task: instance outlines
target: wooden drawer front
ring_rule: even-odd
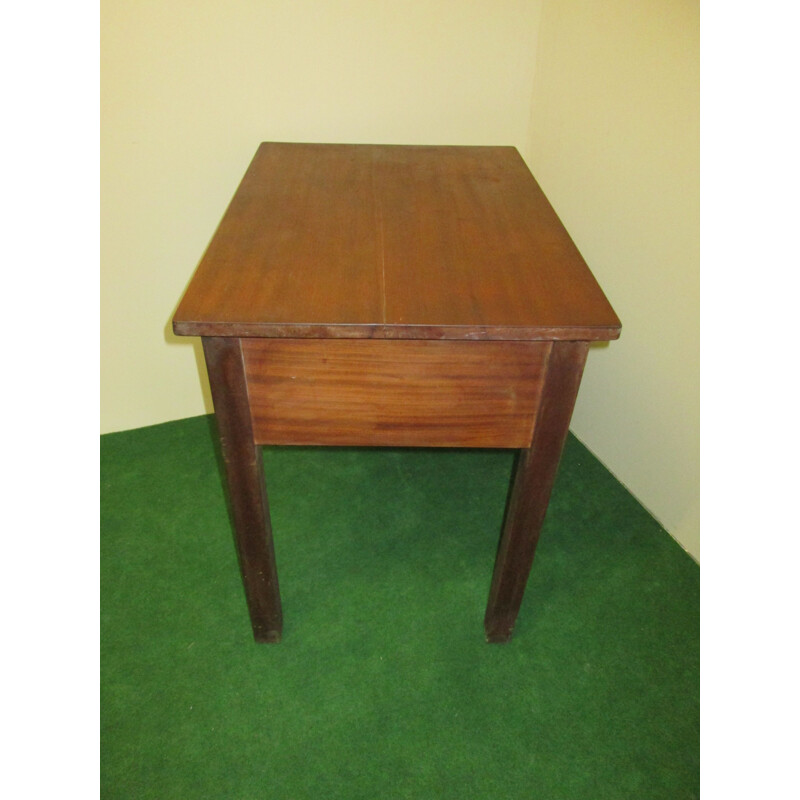
[[[550,342],[533,342],[316,339],[281,339],[253,338],[242,342],[255,441],[260,444],[492,447],[527,447],[530,443]]]

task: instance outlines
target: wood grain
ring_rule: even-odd
[[[513,631],[558,466],[590,341],[617,339],[621,323],[544,195],[515,148],[264,143],[260,146],[207,249],[173,317],[176,334],[202,336],[228,479],[236,542],[254,635],[259,642],[280,640],[282,615],[259,444],[500,447],[520,449],[484,621],[488,641],[507,641]]]
[[[245,383],[241,345],[239,339],[227,338],[203,338],[203,344],[223,456],[228,488],[236,548],[255,640],[259,642],[275,643],[280,641],[282,630],[282,611],[266,490],[263,476],[261,450],[254,444]]]
[[[536,342],[491,342],[244,339],[243,351],[255,442],[265,444],[487,447],[526,447],[530,444],[546,359],[552,344]]]
[[[620,323],[592,274],[517,151],[511,147],[464,147],[264,143],[260,146],[214,236],[174,316],[173,327],[177,334],[250,337],[422,339],[605,340],[619,336]]]
[[[555,342],[549,358],[531,446],[521,450],[512,483],[504,526],[496,559],[484,623],[487,641],[491,643],[507,642],[512,634],[534,557],[567,433],[588,351],[588,344],[584,342]]]

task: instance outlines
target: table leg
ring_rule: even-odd
[[[203,337],[203,345],[222,450],[230,499],[235,542],[255,640],[259,642],[280,642],[282,628],[282,613],[266,490],[264,481],[260,448],[254,443],[240,339],[231,337]]]
[[[587,342],[554,342],[547,364],[542,396],[530,447],[520,451],[511,490],[504,526],[496,559],[484,623],[487,642],[507,642],[511,637],[524,592],[568,429],[588,350]]]

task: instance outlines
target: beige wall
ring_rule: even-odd
[[[624,323],[620,341],[591,351],[572,425],[574,432],[694,556],[699,558],[699,5],[685,0],[543,0],[533,101],[528,162]]]
[[[374,0],[249,0],[103,0],[101,24],[101,202],[101,431],[110,432],[211,411],[201,395],[195,345],[168,332],[169,317],[260,141],[293,141],[461,144],[513,144],[523,149],[527,136],[539,3],[526,0],[381,2]]]
[[[169,333],[171,313],[260,140],[516,145],[528,161],[623,320],[622,340],[592,351],[573,424],[574,431],[692,553],[698,554],[698,212],[697,5],[666,0],[648,2],[531,0],[380,2],[277,1],[169,2],[106,0],[101,7],[101,271],[101,432],[120,430],[211,411],[196,344]]]

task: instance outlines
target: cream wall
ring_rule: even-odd
[[[698,360],[698,8],[675,0],[570,0],[417,1],[405,2],[299,0],[131,2],[105,0],[101,7],[101,432],[122,430],[211,411],[197,343],[172,336],[168,325],[173,309],[260,140],[516,145],[527,160],[624,322],[621,340],[592,351],[572,426],[575,432],[688,550],[699,555]]]
[[[624,323],[621,340],[591,351],[571,428],[691,554],[699,559],[699,3],[682,0],[543,0],[527,161]]]
[[[412,2],[286,0],[104,0],[101,6],[101,409],[102,433],[204,413],[211,409],[203,373],[204,402],[198,375],[198,344],[172,335],[168,327],[171,314],[260,141],[295,141],[460,144],[512,144],[524,149],[527,136],[539,3],[526,0],[416,0]]]

